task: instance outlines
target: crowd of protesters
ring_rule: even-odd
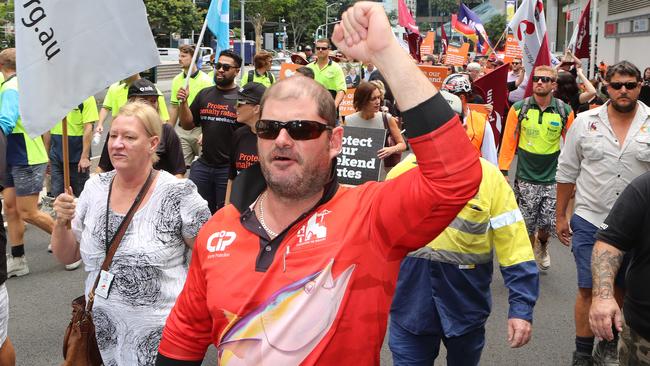
[[[533,311],[540,292],[539,272],[552,270],[548,247],[553,236],[572,249],[577,271],[573,365],[650,365],[650,293],[644,288],[650,277],[650,228],[646,203],[650,196],[650,67],[642,71],[627,61],[598,66],[595,79],[588,80],[581,61],[567,51],[556,68],[545,64],[526,74],[521,59],[511,59],[506,84],[508,100],[499,137],[490,122],[492,104],[479,111],[469,105],[485,103],[473,83],[504,63],[496,57],[478,57],[462,67],[445,65],[443,56],[423,55],[420,64],[444,66],[450,71],[438,91],[394,38],[382,5],[360,1],[345,12],[330,39],[317,39],[294,76],[278,80],[270,71],[272,55],[264,51],[254,57],[254,69],[242,73],[243,59],[230,49],[220,52],[207,75],[193,63],[194,45],[179,46],[181,71],[172,82],[170,114],[159,88],[137,74],[111,85],[99,111],[94,97],[87,98],[46,135],[31,139],[20,120],[14,49],[0,51],[0,169],[6,230],[0,221],[0,252],[8,257],[0,266],[0,365],[15,365],[15,352],[7,334],[8,312],[7,278],[29,274],[23,238],[26,222],[52,235],[49,250],[70,271],[83,264],[88,277],[81,287],[94,298],[93,313],[98,347],[105,365],[200,365],[210,344],[218,349],[219,364],[326,365],[341,363],[342,354],[357,363],[378,365],[383,338],[390,326],[388,342],[395,365],[432,365],[444,343],[449,365],[479,365],[485,342],[485,323],[491,311],[490,286],[495,257],[508,291],[507,341],[512,349],[527,345],[533,334]],[[336,157],[341,153],[346,127],[386,130],[386,143],[375,152],[385,170],[380,181],[349,187],[337,183]],[[102,133],[108,114],[113,116],[96,172],[91,174],[90,149],[93,131]],[[331,54],[334,44],[341,56],[364,64],[347,78]],[[348,87],[354,87],[354,113],[341,118],[338,111]],[[54,218],[38,208],[42,190],[53,200]],[[62,122],[68,125],[69,160],[63,160]],[[118,247],[107,272],[100,268],[112,246]],[[70,187],[63,186],[63,165],[70,167]],[[103,293],[96,289],[98,276],[109,278]],[[124,222],[125,236],[116,235]]]

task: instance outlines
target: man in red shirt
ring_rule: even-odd
[[[218,348],[219,365],[329,365],[354,362],[360,365],[379,365],[379,355],[401,259],[410,251],[423,246],[442,231],[476,192],[481,179],[481,169],[477,153],[467,138],[459,119],[394,38],[382,5],[371,2],[358,2],[343,15],[343,22],[334,29],[333,41],[346,56],[376,65],[382,70],[402,110],[409,141],[418,158],[418,167],[391,181],[370,183],[354,188],[339,186],[336,180],[336,157],[342,149],[343,128],[336,125],[336,111],[333,100],[324,88],[309,78],[289,78],[273,85],[266,93],[261,103],[261,119],[256,125],[260,163],[242,172],[234,182],[231,204],[218,211],[198,234],[185,287],[169,317],[160,344],[157,365],[200,365],[208,346],[213,344]],[[345,142],[358,146],[374,146],[370,138],[350,140],[347,136]]]

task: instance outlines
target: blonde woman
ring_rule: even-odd
[[[110,129],[108,147],[110,158],[116,170],[91,177],[77,202],[66,192],[57,197],[54,206],[57,217],[51,241],[53,253],[60,262],[67,264],[82,259],[88,274],[85,285],[85,295],[90,292],[109,248],[107,247],[129,209],[148,179],[153,179],[150,189],[142,193],[142,202],[130,223],[113,259],[109,271],[114,277],[107,297],[94,296],[93,314],[98,344],[105,365],[153,365],[165,320],[184,284],[187,270],[186,255],[200,228],[210,216],[206,201],[202,199],[191,180],[178,179],[166,172],[153,170],[162,125],[159,115],[153,107],[143,102],[132,102],[121,108]],[[65,228],[68,221],[72,221],[72,229]]]

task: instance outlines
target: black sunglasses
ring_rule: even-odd
[[[269,120],[259,120],[256,124],[256,133],[259,138],[266,139],[276,139],[283,128],[286,129],[291,138],[295,140],[309,140],[318,138],[324,130],[332,130],[332,127],[316,121],[302,120],[296,120],[284,122]]]
[[[532,78],[533,82],[537,82],[541,80],[544,83],[554,82],[555,80],[554,78],[546,76],[533,76]]]
[[[215,70],[219,70],[219,69],[223,68],[223,70],[227,72],[231,70],[232,68],[236,68],[237,67],[232,65],[226,64],[222,64],[224,63],[217,62],[214,66]]]
[[[620,90],[624,85],[627,90],[629,90],[634,89],[638,87],[639,83],[637,82],[611,82],[610,81],[609,86],[616,90]]]
[[[328,47],[315,47],[317,51],[318,50],[327,50],[330,48]]]
[[[518,62],[511,62],[512,65],[519,65],[522,63]]]

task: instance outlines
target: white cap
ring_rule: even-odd
[[[460,115],[462,114],[462,103],[461,99],[457,96],[449,92],[444,90],[440,90],[440,92],[444,98],[449,104],[454,112]]]

